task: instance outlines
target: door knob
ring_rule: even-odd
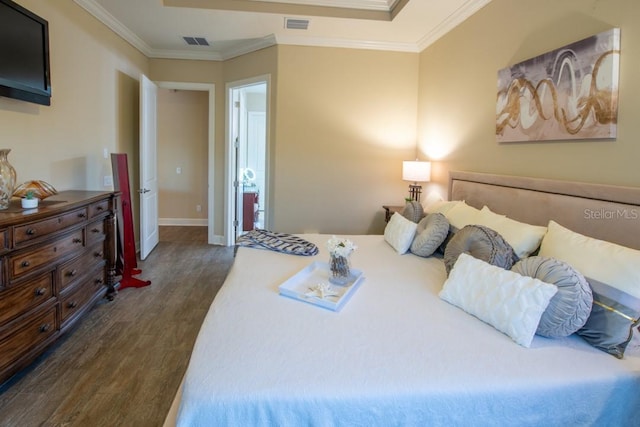
[[[141,189],[137,191],[141,194],[144,194],[150,192],[151,190],[144,188]]]

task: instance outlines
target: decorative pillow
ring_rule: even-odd
[[[424,199],[421,202],[423,209],[424,212],[426,213],[429,208],[430,210],[432,206],[437,203],[444,202],[444,201],[440,195],[434,191],[433,191],[429,193],[428,193]]]
[[[640,251],[629,248],[609,242],[589,237],[572,231],[550,220],[548,227],[548,231],[543,239],[539,255],[556,258],[566,262],[579,271],[586,277],[591,278],[623,291],[635,297],[640,299]]]
[[[444,256],[444,262],[448,274],[451,270],[459,255],[465,253],[493,265],[506,269],[510,269],[517,260],[515,253],[510,245],[495,231],[487,227],[478,225],[467,225],[456,233],[446,246]]]
[[[402,215],[409,220],[415,223],[420,222],[424,215],[422,206],[420,202],[416,201],[407,201],[407,202],[402,212]]]
[[[592,238],[572,231],[550,220],[547,233],[543,239],[539,254],[543,256],[553,257],[566,262],[585,276],[592,288],[594,299],[591,314],[585,325],[578,333],[592,345],[621,359],[627,344],[632,336],[634,325],[638,325],[640,312],[640,251],[612,243]],[[618,314],[610,310],[619,310]]]
[[[444,300],[479,318],[510,337],[517,343],[525,347],[530,347],[542,314],[557,291],[557,287],[534,278],[524,276],[489,264],[463,253],[458,259],[439,295]]]
[[[577,333],[591,345],[618,358],[623,358],[626,349],[633,336],[634,328],[640,324],[640,300],[618,289],[606,285],[593,279],[587,279],[593,290],[593,306],[589,317],[586,323]]]
[[[424,211],[428,214],[433,213],[440,213],[445,214],[456,205],[460,203],[465,203],[462,201],[436,201],[424,207]]]
[[[584,326],[591,312],[593,298],[590,286],[584,276],[574,269],[567,263],[549,257],[534,256],[522,260],[516,263],[511,270],[522,275],[536,278],[546,283],[552,284],[558,287],[558,291],[552,299],[542,316],[536,332],[539,335],[551,338],[556,338],[568,336],[574,333]]]
[[[464,226],[472,224],[478,224],[478,219],[480,212],[480,210],[468,205],[463,201],[457,203],[444,213],[451,225],[461,230]]]
[[[399,212],[395,212],[386,227],[384,233],[384,240],[391,245],[399,254],[403,254],[407,252],[414,238],[416,231],[418,225],[402,216]]]
[[[410,248],[411,252],[419,256],[426,257],[431,256],[445,240],[449,231],[449,222],[443,214],[439,213],[433,213],[428,215],[418,223],[416,235]]]
[[[486,226],[498,232],[513,248],[516,254],[520,259],[528,256],[536,250],[537,250],[547,230],[546,227],[532,225],[514,220],[502,215],[497,214],[493,212],[485,205],[480,211],[478,218],[478,224]]]

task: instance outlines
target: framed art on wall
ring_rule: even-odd
[[[498,83],[496,113],[496,138],[498,142],[600,139],[616,138],[617,130],[619,63],[620,57],[620,29],[614,28],[498,71]]]

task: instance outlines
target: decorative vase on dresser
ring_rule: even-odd
[[[106,296],[111,300],[115,294],[117,246],[116,215],[119,193],[84,191],[64,191],[40,204],[39,209],[23,210],[18,199],[14,200],[8,209],[0,212],[0,385],[30,363],[58,338],[80,320],[98,300]]]
[[[8,208],[12,197],[16,181],[16,172],[12,165],[8,162],[8,155],[11,150],[9,149],[0,149],[0,211]]]

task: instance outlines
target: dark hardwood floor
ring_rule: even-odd
[[[113,302],[103,301],[93,308],[76,327],[58,341],[29,367],[0,387],[0,426],[162,426],[187,366],[193,345],[203,319],[214,297],[224,280],[233,261],[233,248],[207,245],[207,227],[161,227],[159,244],[144,262],[137,263],[142,272],[139,278],[153,281],[151,286],[121,290]]]

